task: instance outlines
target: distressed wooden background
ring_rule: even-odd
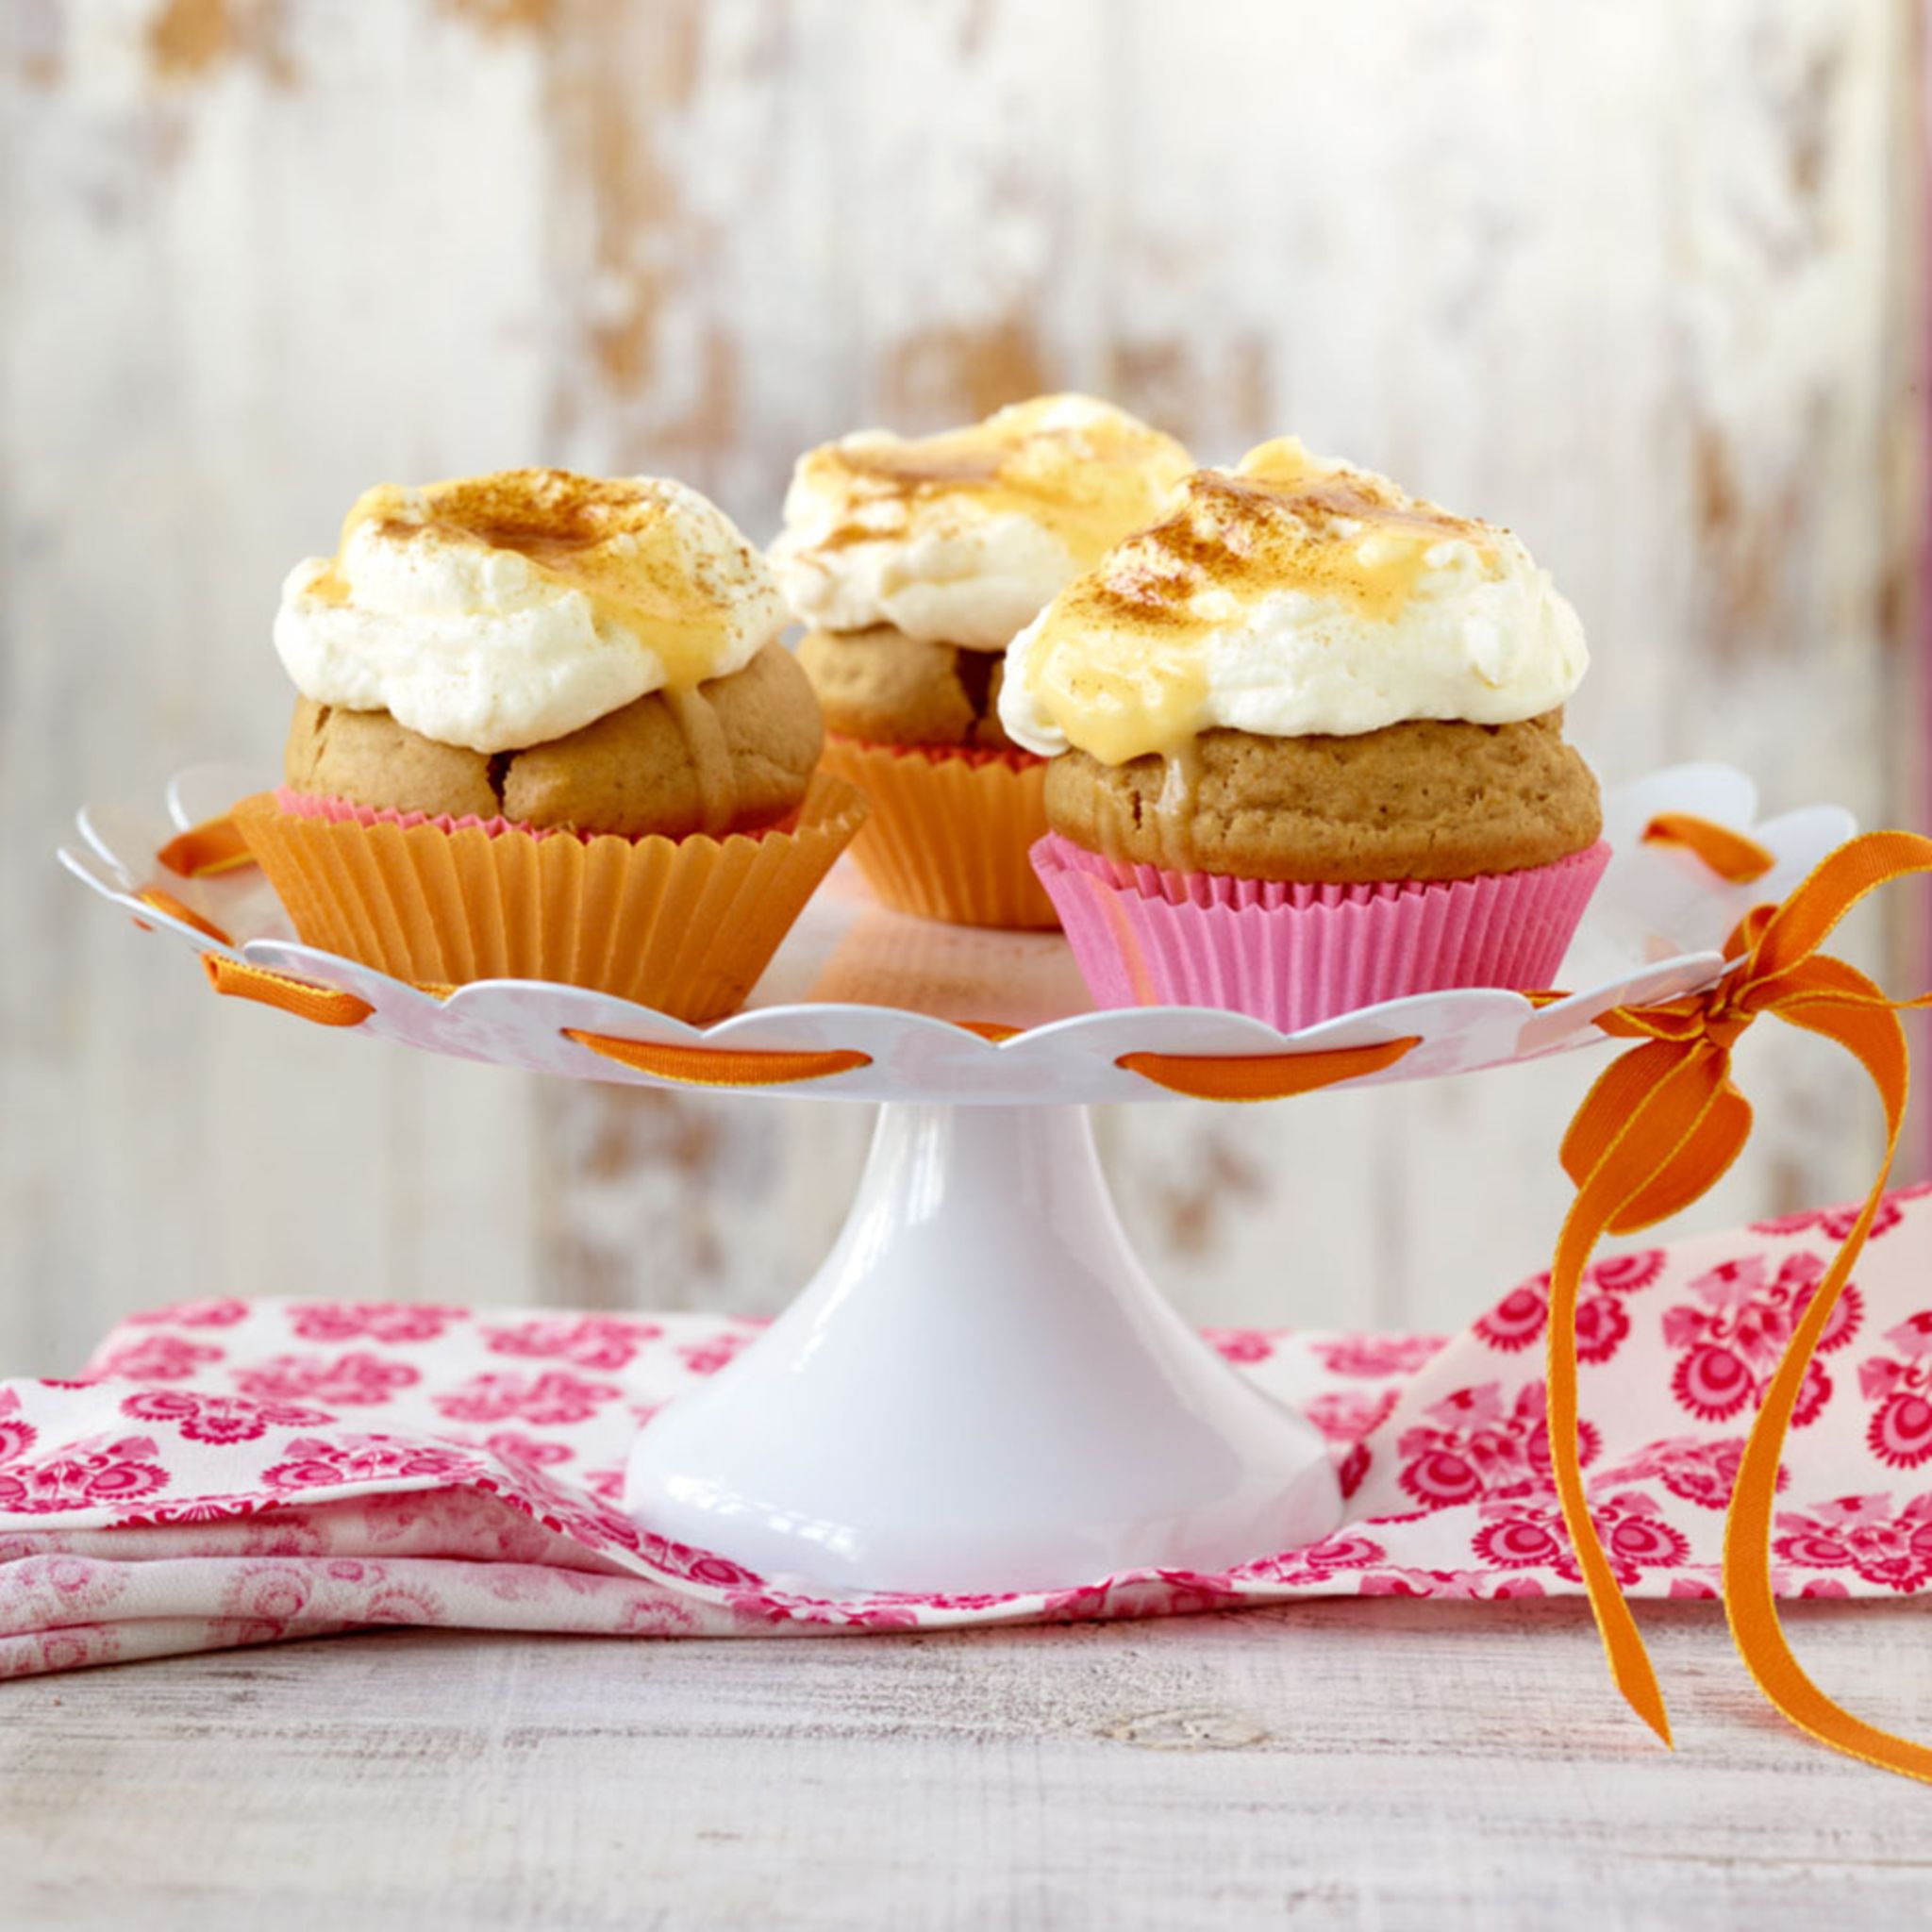
[[[1923,817],[1915,746],[1920,178],[1909,0],[9,0],[0,11],[0,475],[7,551],[0,571],[0,1372],[69,1367],[111,1316],[159,1298],[225,1291],[774,1307],[829,1241],[863,1148],[864,1111],[797,1101],[712,1101],[561,1085],[404,1055],[211,1001],[185,957],[106,916],[49,859],[74,805],[211,756],[273,760],[290,696],[267,639],[278,581],[364,486],[537,460],[685,475],[766,535],[794,451],[858,423],[933,426],[1047,386],[1102,390],[1219,457],[1286,428],[1523,530],[1583,610],[1598,658],[1574,727],[1609,777],[1694,755],[1745,763],[1777,807],[1837,797],[1870,820]],[[1150,1106],[1103,1124],[1131,1230],[1185,1307],[1204,1319],[1453,1325],[1545,1253],[1564,1198],[1552,1146],[1589,1069],[1575,1061],[1471,1081],[1228,1111]],[[1854,1192],[1874,1149],[1869,1103],[1823,1047],[1751,1041],[1744,1069],[1763,1103],[1759,1140],[1704,1221]],[[1898,921],[1863,936],[1868,959],[1911,951]]]

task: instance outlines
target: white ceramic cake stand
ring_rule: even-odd
[[[741,1013],[704,1030],[609,996],[533,981],[479,982],[441,1000],[355,963],[293,942],[275,896],[253,870],[192,881],[165,873],[155,856],[173,835],[260,787],[258,774],[206,767],[182,774],[151,808],[90,808],[63,863],[104,896],[195,948],[358,996],[372,1009],[355,1031],[471,1058],[578,1077],[669,1087],[688,1078],[618,1063],[581,1036],[655,1047],[865,1057],[842,1072],[759,1090],[883,1103],[870,1158],[844,1231],[820,1272],[755,1345],[642,1431],[630,1465],[626,1506],[650,1531],[731,1557],[772,1581],[814,1591],[990,1592],[1066,1588],[1142,1567],[1212,1571],[1320,1537],[1339,1521],[1340,1498],[1322,1438],[1306,1419],[1256,1391],[1172,1312],[1127,1247],[1095,1158],[1089,1105],[1175,1097],[1123,1060],[1138,1056],[1281,1056],[1415,1039],[1410,1052],[1356,1085],[1473,1071],[1598,1042],[1597,1013],[1697,990],[1720,976],[1722,941],[1750,903],[1783,894],[1855,827],[1847,812],[1821,806],[1758,824],[1751,781],[1721,766],[1667,770],[1608,795],[1605,829],[1615,854],[1567,961],[1563,984],[1585,989],[1540,1010],[1515,992],[1478,990],[1391,1001],[1291,1035],[1214,1008],[1094,1009],[1058,935],[978,933],[887,913],[844,865],[814,900]],[[1652,815],[1685,810],[1750,831],[1778,856],[1776,872],[1750,888],[1730,888],[1684,855],[1640,842]],[[226,945],[139,898],[157,884],[230,939]]]

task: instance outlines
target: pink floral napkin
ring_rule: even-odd
[[[1172,1613],[1326,1593],[1482,1597],[1574,1593],[1580,1588],[1549,1475],[1541,1373],[1546,1298],[1541,1277],[1522,1283],[1458,1338],[1213,1331],[1211,1338],[1241,1372],[1307,1409],[1332,1440],[1350,1515],[1334,1536],[1215,1574],[1143,1571],[1047,1594],[813,1600],[769,1587],[733,1563],[643,1534],[620,1512],[624,1460],[637,1426],[756,1337],[754,1323],[688,1314],[637,1317],[500,1314],[427,1305],[212,1300],[139,1315],[108,1336],[81,1379],[0,1386],[0,1676],[404,1624],[651,1636],[824,1631]],[[1600,1261],[1591,1273],[1580,1319],[1586,1467],[1599,1531],[1633,1595],[1714,1596],[1724,1508],[1755,1401],[1853,1211],[1816,1212]],[[1803,1597],[1909,1595],[1932,1577],[1932,1185],[1891,1195],[1821,1351],[1790,1439],[1775,1545],[1779,1591]]]

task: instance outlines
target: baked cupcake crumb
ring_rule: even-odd
[[[818,694],[830,731],[883,744],[1006,749],[1011,744],[999,722],[997,708],[1005,659],[999,655],[909,638],[887,625],[856,632],[808,631],[799,645],[799,659]]]
[[[702,683],[691,693],[653,691],[559,739],[510,752],[487,754],[425,739],[383,711],[356,711],[298,699],[285,752],[285,780],[294,790],[381,808],[454,817],[503,818],[541,829],[569,828],[634,838],[756,829],[782,819],[802,802],[823,745],[823,727],[808,680],[791,652],[773,643],[739,672]]]
[[[1562,738],[1560,710],[1526,721],[1494,725],[1414,720],[1359,735],[1270,738],[1230,729],[1207,730],[1173,757],[1145,756],[1113,766],[1074,750],[1049,763],[1044,804],[1051,828],[1084,847],[1122,862],[1281,881],[1341,883],[1464,878],[1546,865],[1593,845],[1603,826],[1597,783],[1585,761]]]

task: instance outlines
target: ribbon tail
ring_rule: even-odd
[[[1550,1277],[1546,1377],[1546,1415],[1552,1474],[1572,1545],[1614,1680],[1625,1700],[1668,1747],[1673,1742],[1665,1703],[1647,1651],[1590,1510],[1580,1455],[1576,1310],[1582,1274],[1605,1232],[1641,1225],[1697,1197],[1728,1167],[1748,1131],[1749,1108],[1729,1083],[1727,1056],[1702,1041],[1651,1041],[1623,1056],[1600,1075],[1567,1134],[1562,1156],[1578,1187],[1557,1240]]]
[[[1779,1617],[1772,1569],[1772,1541],[1779,1467],[1790,1417],[1821,1335],[1842,1289],[1885,1186],[1882,1176],[1857,1228],[1795,1330],[1748,1437],[1727,1515],[1723,1565],[1724,1604],[1734,1644],[1760,1691],[1791,1724],[1824,1744],[1877,1767],[1932,1784],[1932,1748],[1874,1725],[1837,1703],[1812,1681],[1790,1648]]]
[[[1861,1254],[1890,1178],[1904,1112],[1908,1074],[1904,1032],[1893,1013],[1810,1005],[1779,1016],[1835,1040],[1862,1062],[1885,1102],[1889,1130],[1887,1153],[1862,1211],[1794,1329],[1748,1436],[1727,1513],[1724,1555],[1724,1596],[1734,1644],[1761,1692],[1790,1722],[1822,1742],[1876,1767],[1932,1784],[1932,1748],[1869,1724],[1830,1698],[1807,1674],[1790,1646],[1779,1617],[1772,1568],[1776,1491],[1784,1444],[1821,1337]],[[1840,967],[1845,978],[1863,979]]]
[[[1579,1454],[1578,1357],[1576,1347],[1576,1311],[1582,1267],[1607,1225],[1607,1215],[1592,1213],[1591,1190],[1580,1191],[1559,1236],[1551,1277],[1546,1356],[1546,1414],[1552,1470],[1562,1511],[1613,1681],[1630,1707],[1668,1748],[1674,1748],[1664,1698],[1646,1647],[1599,1538],[1590,1510]]]

